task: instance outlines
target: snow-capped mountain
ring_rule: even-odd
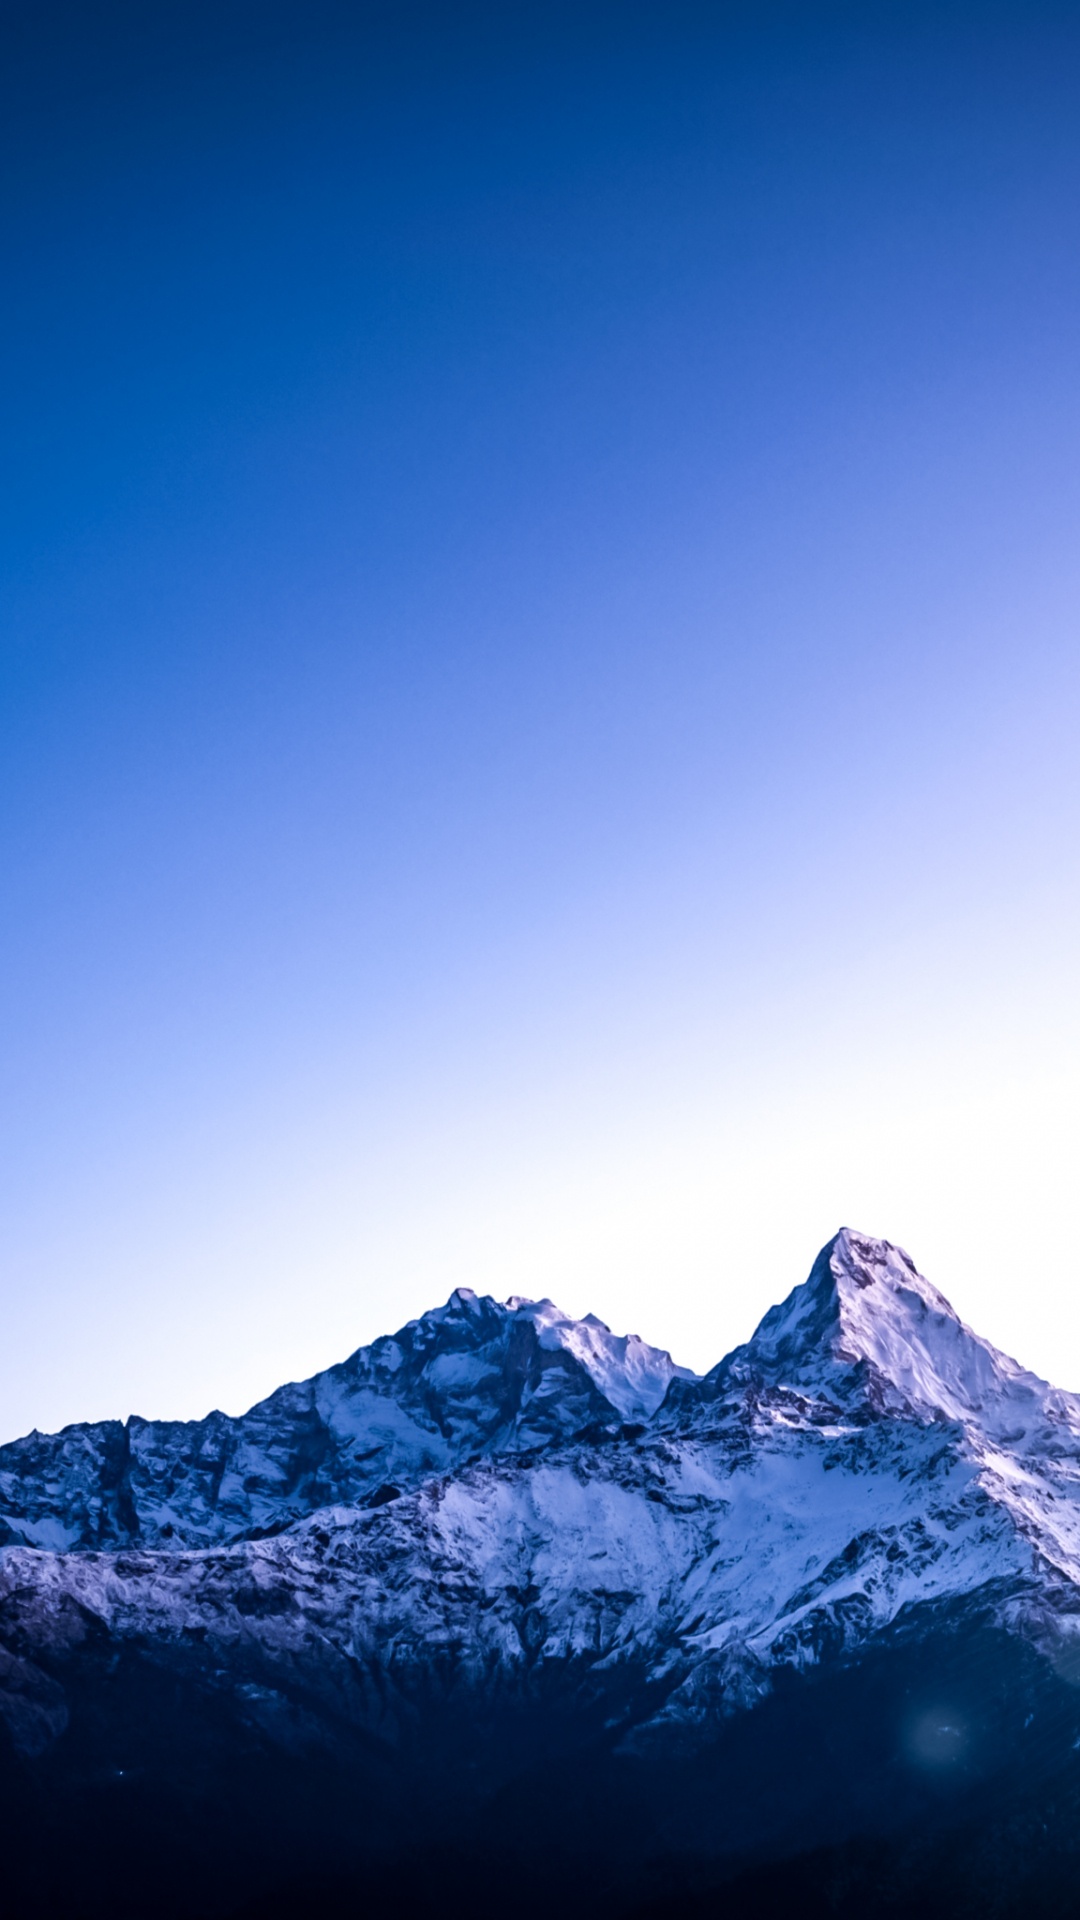
[[[74,1425],[55,1435],[32,1434],[0,1449],[0,1540],[59,1550],[147,1545],[204,1545],[277,1531],[321,1507],[377,1504],[432,1475],[453,1471],[470,1459],[538,1448],[604,1419],[645,1420],[654,1415],[672,1379],[695,1377],[635,1336],[617,1337],[594,1315],[575,1322],[547,1300],[536,1303],[514,1297],[503,1306],[462,1287],[445,1305],[305,1382],[283,1387],[238,1419],[215,1412],[199,1422],[114,1421]]]
[[[331,1847],[348,1827],[353,1861],[408,1848],[406,1806],[445,1844],[478,1847],[476,1822],[497,1804],[503,1841],[537,1794],[559,1813],[549,1854],[599,1849],[601,1898],[626,1906],[629,1861],[709,1859],[717,1870],[890,1828],[949,1779],[989,1801],[990,1751],[1024,1755],[1030,1789],[1080,1773],[1080,1475],[1080,1401],[1027,1373],[968,1329],[898,1247],[843,1230],[750,1340],[700,1380],[640,1341],[516,1298],[501,1306],[466,1293],[305,1384],[283,1388],[241,1419],[77,1427],[0,1448],[0,1493],[8,1543],[0,1552],[0,1708],[15,1751],[63,1806],[135,1777],[160,1805],[193,1792],[194,1752],[221,1805],[257,1774],[265,1803],[296,1812],[296,1767],[319,1770]],[[838,1795],[818,1791],[815,1754],[841,1724],[849,1749],[886,1742]],[[989,1691],[971,1678],[978,1648],[999,1676]],[[233,1825],[269,1841],[247,1802]],[[290,1793],[264,1786],[277,1765]],[[589,1807],[588,1835],[568,1838]]]

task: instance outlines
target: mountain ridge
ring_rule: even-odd
[[[721,1877],[773,1852],[891,1830],[952,1794],[1007,1796],[1011,1752],[1025,1751],[1031,1779],[1080,1780],[1080,1539],[1080,1399],[1041,1382],[968,1329],[899,1247],[843,1228],[750,1339],[699,1380],[658,1350],[516,1296],[503,1306],[465,1292],[323,1375],[272,1394],[232,1448],[179,1457],[148,1422],[133,1435],[144,1479],[88,1484],[63,1448],[21,1460],[0,1449],[9,1528],[49,1503],[84,1530],[65,1551],[12,1539],[0,1549],[0,1710],[17,1773],[47,1783],[47,1806],[122,1810],[126,1781],[144,1780],[162,1819],[176,1803],[232,1808],[220,1857],[257,1880],[278,1857],[308,1774],[325,1782],[331,1843],[357,1864],[391,1856],[408,1881],[412,1825],[480,1860],[493,1817],[544,1875],[590,1844],[580,1809],[593,1807],[610,1910],[627,1900],[627,1863],[701,1858]],[[816,1793],[813,1753],[840,1725],[869,1771],[838,1807]],[[512,1808],[545,1805],[550,1862]],[[161,1538],[166,1501],[184,1507],[188,1536]],[[783,1792],[767,1786],[778,1743],[793,1756]],[[123,1497],[148,1498],[141,1538],[119,1508]],[[310,1808],[297,1846],[303,1858],[322,1813]],[[203,1489],[223,1461],[214,1506]],[[144,1703],[161,1695],[160,1728]]]
[[[74,1424],[53,1435],[34,1433],[0,1447],[0,1541],[61,1551],[133,1545],[208,1545],[288,1524],[325,1505],[360,1505],[384,1491],[460,1465],[474,1454],[508,1452],[544,1444],[597,1421],[651,1418],[671,1379],[697,1377],[634,1335],[616,1337],[595,1315],[576,1322],[547,1300],[532,1302],[515,1295],[504,1305],[459,1287],[445,1303],[306,1380],[285,1384],[239,1417],[213,1412],[198,1421],[129,1420]]]

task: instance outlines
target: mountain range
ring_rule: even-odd
[[[700,1378],[639,1339],[516,1297],[502,1305],[468,1291],[309,1381],[284,1387],[241,1418],[82,1424],[0,1447],[0,1781],[14,1913],[135,1916],[424,1912],[634,1914],[1080,1913],[1080,1397],[1046,1385],[968,1329],[900,1247],[843,1229],[748,1341]]]

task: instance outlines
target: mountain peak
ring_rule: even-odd
[[[616,1335],[595,1313],[576,1320],[547,1297],[537,1301],[515,1294],[501,1304],[466,1287],[457,1287],[444,1306],[428,1311],[394,1339],[399,1342],[407,1335],[423,1350],[433,1343],[487,1355],[492,1365],[502,1365],[502,1349],[516,1327],[532,1334],[541,1353],[566,1356],[582,1370],[603,1399],[624,1421],[649,1420],[661,1403],[673,1378],[693,1382],[699,1376],[675,1363],[668,1351],[650,1346],[636,1334]]]
[[[751,1340],[720,1364],[726,1377],[757,1376],[834,1397],[856,1381],[878,1409],[976,1424],[988,1433],[1014,1428],[1020,1409],[1042,1401],[1051,1389],[965,1325],[944,1296],[923,1276],[901,1246],[843,1227],[818,1255],[807,1280],[764,1317]]]
[[[423,1478],[453,1472],[467,1462],[544,1447],[591,1426],[650,1420],[674,1379],[697,1378],[634,1335],[617,1336],[593,1314],[578,1322],[547,1300],[532,1302],[516,1296],[504,1305],[463,1285],[441,1305],[308,1380],[287,1384],[238,1418],[216,1413],[197,1423],[134,1420],[73,1427],[55,1436],[36,1434],[0,1447],[0,1542],[59,1549],[148,1544],[201,1546],[276,1533],[321,1507],[386,1505]]]
[[[635,1334],[616,1336],[602,1319],[591,1313],[576,1321],[547,1299],[534,1303],[516,1298],[507,1305],[534,1324],[542,1349],[563,1349],[581,1364],[599,1391],[626,1421],[649,1420],[660,1406],[673,1379],[692,1382],[698,1377],[689,1369],[676,1365],[667,1350],[654,1348]]]

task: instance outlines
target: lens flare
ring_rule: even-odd
[[[955,1711],[943,1706],[930,1709],[921,1713],[908,1724],[905,1734],[905,1748],[908,1758],[918,1767],[932,1772],[943,1773],[952,1770],[965,1758],[969,1748],[969,1731],[964,1721]]]

